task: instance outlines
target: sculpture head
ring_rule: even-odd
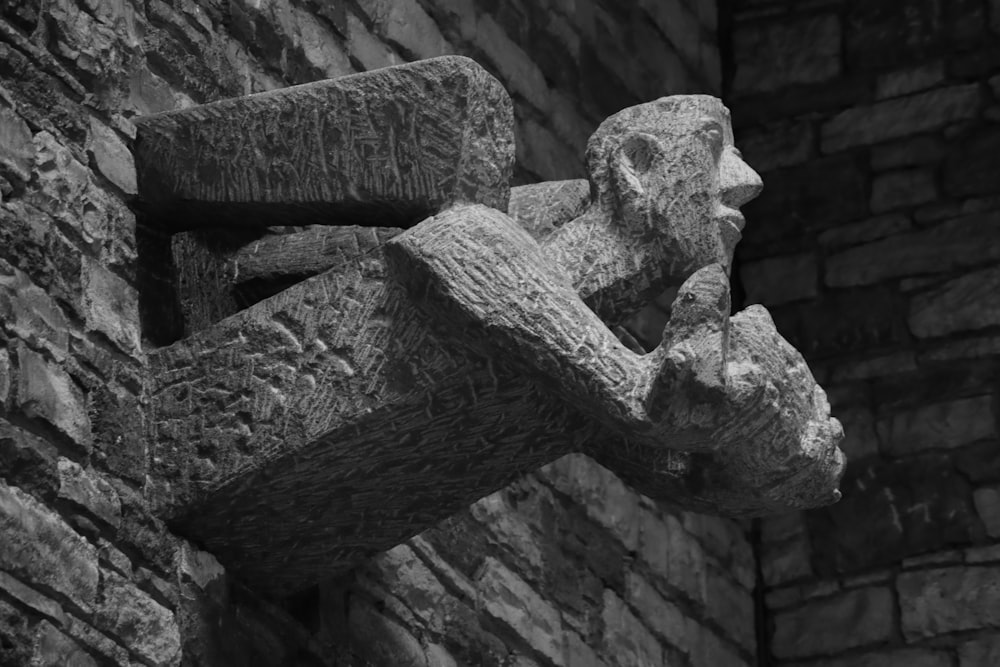
[[[679,284],[697,269],[716,262],[730,270],[734,250],[745,221],[738,208],[758,195],[762,188],[761,178],[743,160],[734,145],[729,113],[719,99],[704,95],[678,95],[627,108],[604,121],[589,140],[586,157],[593,201],[617,223],[618,232],[629,236],[653,253],[658,265],[645,268],[660,275],[649,276],[650,284]]]

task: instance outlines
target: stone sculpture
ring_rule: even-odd
[[[185,299],[190,336],[151,353],[150,434],[155,466],[147,494],[169,520],[266,593],[281,596],[342,571],[373,552],[390,547],[524,473],[567,453],[585,451],[648,495],[701,511],[744,516],[834,502],[844,461],[837,445],[843,433],[801,356],[779,336],[764,308],[754,306],[730,318],[728,272],[743,223],[738,207],[759,193],[760,180],[734,149],[727,110],[708,96],[675,96],[624,110],[604,122],[588,143],[589,192],[579,181],[517,187],[507,216],[513,155],[511,102],[499,84],[468,58],[446,57],[142,119],[136,147],[142,199],[151,222],[179,231],[174,244],[178,272],[198,285]],[[644,356],[627,349],[609,329],[656,292],[681,285],[661,346]],[[283,290],[244,309],[226,295],[244,284],[278,279]],[[228,245],[208,242],[211,227],[249,231],[255,239]],[[264,234],[267,225],[320,225],[284,234]]]

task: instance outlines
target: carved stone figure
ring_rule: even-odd
[[[187,306],[190,336],[151,353],[151,438],[156,469],[148,494],[180,531],[204,542],[219,558],[267,592],[280,596],[343,570],[370,553],[390,547],[524,473],[569,452],[586,452],[649,495],[700,511],[745,516],[833,502],[842,468],[841,429],[802,358],[779,334],[761,306],[730,316],[728,272],[744,221],[737,208],[760,192],[760,180],[734,150],[727,110],[711,96],[677,96],[626,109],[605,121],[587,144],[589,192],[578,181],[518,187],[506,215],[513,152],[511,103],[497,83],[469,59],[447,57],[161,115],[140,122],[137,150],[141,192],[151,221],[197,230],[176,235],[178,273],[197,283],[214,307]],[[680,286],[662,344],[648,355],[624,347],[609,328],[667,286]],[[283,279],[283,290],[244,309],[220,296],[249,281]],[[210,226],[258,227],[254,241],[227,246],[207,242]],[[283,235],[262,235],[262,225],[330,223]]]

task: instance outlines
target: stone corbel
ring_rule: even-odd
[[[497,82],[468,58],[446,57],[149,117],[140,121],[136,150],[144,215],[185,241],[174,244],[178,266],[193,252],[212,269],[213,281],[196,281],[193,295],[290,277],[299,281],[241,310],[236,302],[189,317],[189,336],[148,353],[152,469],[146,495],[164,518],[261,591],[279,597],[342,572],[371,554],[391,547],[525,473],[570,452],[587,452],[648,495],[701,511],[745,516],[833,501],[843,464],[840,428],[802,359],[777,333],[763,308],[730,316],[727,266],[714,260],[693,266],[673,261],[671,273],[684,278],[661,348],[643,356],[624,347],[608,328],[620,310],[660,285],[628,268],[655,260],[646,235],[621,235],[620,219],[602,214],[600,196],[583,206],[578,184],[524,188],[525,205],[510,207],[526,225],[507,216],[513,158],[512,102]],[[219,251],[199,246],[195,235],[215,228],[254,229],[256,238]],[[596,276],[573,275],[571,267],[615,254],[620,255]],[[642,184],[644,155],[611,153]],[[263,227],[322,224],[283,234],[263,234]],[[606,238],[597,250],[583,241]]]

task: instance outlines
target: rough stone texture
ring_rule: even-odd
[[[841,35],[839,18],[834,15],[820,15],[786,23],[775,22],[762,30],[758,28],[736,29],[733,38],[734,58],[738,66],[733,83],[733,93],[738,94],[769,92],[792,84],[818,83],[836,76],[840,70]],[[781,68],[773,66],[776,61],[783,63]]]
[[[779,659],[807,657],[832,654],[846,649],[887,641],[892,633],[892,618],[893,596],[888,588],[877,587],[855,590],[830,598],[809,603],[802,608],[778,613],[774,617],[775,630],[772,640],[772,651]]]
[[[923,338],[940,336],[1000,325],[1000,268],[992,268],[972,272],[945,283],[938,288],[915,296],[911,301],[909,323],[911,331],[917,336]]]
[[[982,440],[991,440],[997,437],[996,419],[993,413],[993,402],[991,396],[982,396],[935,404],[897,414],[879,421],[877,427],[884,451],[889,455],[898,456],[935,448],[956,448]]]
[[[539,244],[510,218],[484,205],[454,206],[387,241],[384,250],[376,248],[153,355],[154,499],[174,523],[212,548],[228,566],[272,591],[286,594],[394,544],[425,523],[563,453],[588,451],[646,493],[684,506],[743,517],[772,509],[831,502],[843,463],[836,445],[842,435],[808,369],[759,307],[729,319],[725,273],[742,220],[737,208],[759,191],[759,178],[737,157],[724,111],[712,97],[671,97],[621,112],[600,126],[588,148],[593,202]],[[601,319],[614,322],[653,289],[676,283],[706,264],[683,284],[658,354],[641,357],[622,347]],[[667,193],[674,201],[655,238],[644,235]],[[675,169],[673,154],[702,165],[693,179]],[[411,475],[414,466],[448,476],[434,481]],[[331,525],[341,525],[348,542],[329,538]],[[497,434],[497,415],[508,414],[509,427]],[[451,67],[451,60],[439,59],[422,67]],[[372,465],[397,481],[371,476]],[[698,134],[707,131],[716,145],[707,147]],[[775,391],[758,391],[764,381]]]
[[[1000,589],[993,569],[986,567],[969,567],[965,568],[950,568],[904,573],[898,579],[897,586],[900,602],[902,631],[908,640],[930,637],[945,633],[991,627],[996,628],[1000,623],[998,601]]]
[[[586,139],[600,120],[626,106],[670,93],[721,89],[713,6],[666,2],[644,3],[627,13],[593,2],[523,3],[249,1],[183,0],[108,3],[55,0],[44,3],[5,3],[0,15],[0,256],[21,274],[0,270],[0,401],[5,421],[0,422],[0,464],[6,483],[30,495],[63,546],[91,544],[116,608],[103,607],[101,626],[93,605],[85,607],[46,582],[71,570],[25,557],[12,576],[0,566],[0,664],[146,664],[175,661],[178,637],[185,665],[373,664],[388,637],[419,637],[417,664],[530,665],[546,661],[513,632],[479,615],[472,603],[438,608],[435,632],[425,631],[404,604],[363,604],[357,600],[392,581],[384,570],[339,598],[326,587],[290,601],[262,601],[214,561],[171,533],[139,494],[153,463],[141,411],[145,378],[139,331],[147,351],[172,340],[155,319],[140,323],[137,307],[170,300],[170,288],[147,277],[170,271],[152,260],[151,246],[170,240],[142,238],[151,219],[130,210],[135,185],[131,155],[137,117],[408,61],[418,54],[463,53],[478,58],[515,96],[519,147],[515,182],[581,177]],[[515,541],[498,509],[450,522],[436,540],[453,548],[418,553],[436,572],[447,573],[487,553],[495,555],[567,618],[567,665],[611,663],[602,646],[603,580],[624,600],[623,570],[630,567],[658,587],[658,576],[628,559],[622,543],[567,495],[539,482],[504,494],[503,515],[521,517],[541,554],[538,566],[525,564],[504,541]],[[23,380],[18,354],[25,348],[70,381],[65,411],[53,418],[21,409],[17,393]],[[750,664],[752,656],[730,641],[728,625],[710,621],[711,631],[700,632],[689,662],[704,665]],[[739,526],[731,528],[735,542],[723,544],[699,532],[693,535],[719,561],[713,576],[727,576],[737,552],[745,584],[747,543]],[[88,412],[94,447],[76,447],[57,421]],[[443,575],[451,592],[464,590],[459,576]],[[672,661],[683,658],[650,626]],[[601,504],[600,483],[580,497]],[[704,609],[684,607],[686,616],[702,621]],[[375,643],[361,643],[362,627],[374,630]],[[603,504],[607,512],[623,494],[618,488]],[[121,521],[115,531],[113,500],[118,495]],[[538,67],[531,77],[521,53]],[[629,491],[630,504],[650,502]],[[670,530],[686,530],[680,517]]]
[[[16,487],[0,483],[0,520],[5,538],[0,549],[0,562],[5,570],[28,581],[46,586],[87,609],[96,602],[98,575],[96,549],[64,523],[58,515],[48,510],[36,500]]]

